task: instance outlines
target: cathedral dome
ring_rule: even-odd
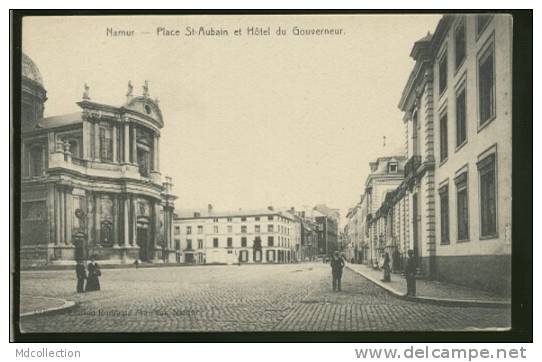
[[[37,83],[42,87],[44,87],[44,86],[41,74],[38,67],[36,65],[31,58],[26,55],[27,54],[22,53],[22,77],[24,77],[33,81]]]

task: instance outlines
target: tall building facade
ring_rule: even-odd
[[[158,102],[150,98],[147,83],[143,87],[143,94],[135,97],[130,83],[125,103],[119,107],[91,101],[89,87],[85,85],[83,96],[78,103],[79,112],[43,118],[46,91],[38,68],[30,58],[23,53],[22,62],[22,98],[21,119],[14,122],[22,131],[21,158],[21,264],[28,265],[59,263],[72,263],[77,259],[85,259],[92,255],[103,262],[124,263],[135,261],[172,261],[175,255],[172,242],[172,221],[175,197],[172,193],[172,181],[167,177],[162,181],[159,165],[159,141],[164,122]]]
[[[446,15],[440,21],[433,35],[429,34],[414,44],[411,55],[416,62],[403,92],[399,106],[404,113],[405,138],[407,161],[404,172],[404,180],[389,198],[382,203],[373,222],[382,224],[387,246],[398,238],[401,249],[415,251],[421,273],[427,277],[505,293],[510,292],[511,264],[511,252],[512,92],[512,18],[507,15],[485,15]]]
[[[214,211],[210,205],[206,211],[190,211],[178,213],[174,219],[174,240],[176,247],[180,252],[179,262],[194,264],[222,264],[247,263],[290,263],[298,260],[298,246],[301,241],[301,234],[299,222],[295,216],[288,212],[279,211],[269,208],[264,210],[246,211],[241,210],[225,212]]]

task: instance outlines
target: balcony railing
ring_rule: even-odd
[[[410,158],[405,165],[404,170],[404,175],[405,179],[409,179],[416,175],[416,171],[421,164],[421,156],[419,155],[415,155]]]

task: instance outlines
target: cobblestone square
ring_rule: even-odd
[[[180,267],[133,269],[105,269],[101,278],[102,290],[81,295],[75,293],[75,280],[73,271],[22,272],[21,295],[56,297],[77,301],[77,307],[61,313],[23,317],[21,321],[22,332],[137,332],[162,331],[312,331],[467,330],[493,328],[507,328],[510,324],[510,310],[499,308],[466,308],[441,306],[404,301],[393,297],[377,286],[348,270],[344,272],[342,293],[331,292],[330,272],[328,264],[308,264],[220,266]]]

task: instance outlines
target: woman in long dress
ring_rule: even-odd
[[[92,291],[98,291],[100,290],[100,286],[99,277],[101,276],[101,272],[99,266],[95,261],[94,257],[92,257],[87,267],[88,273],[87,281],[86,286],[86,290],[87,292]]]

